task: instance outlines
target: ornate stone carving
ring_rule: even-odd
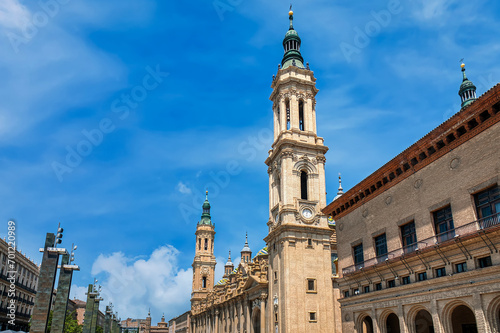
[[[457,158],[453,158],[450,163],[450,169],[457,169],[460,165],[460,158],[456,157]]]
[[[321,156],[316,156],[315,160],[319,163],[323,163],[323,165],[326,161],[326,159],[324,155],[319,155]]]
[[[419,189],[422,185],[423,184],[423,180],[421,179],[417,179],[414,183],[414,187],[415,189]]]
[[[210,274],[210,271],[208,267],[206,266],[202,266],[201,270],[201,274],[207,276],[211,275]]]
[[[294,155],[292,150],[284,150],[282,153],[282,157],[285,158],[289,157],[292,158],[293,158],[293,154]]]
[[[256,308],[260,308],[261,299],[260,301],[260,299],[256,299],[252,301],[252,309]]]

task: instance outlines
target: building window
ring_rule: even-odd
[[[434,219],[435,229],[437,237],[438,242],[442,242],[450,239],[455,236],[453,219],[452,214],[451,205],[441,209],[433,213]]]
[[[411,221],[411,222],[404,225],[399,229],[401,229],[402,241],[404,252],[406,254],[413,252],[414,252],[417,247],[417,240],[414,221]]]
[[[204,290],[207,286],[207,277],[203,277],[202,280],[202,287]]]
[[[303,131],[305,130],[304,121],[304,104],[302,100],[300,100],[299,103],[299,128],[302,132]]]
[[[309,238],[307,240],[307,245],[308,247],[312,247],[312,240],[313,239]]]
[[[375,284],[375,290],[378,290],[376,291],[381,290],[382,290],[382,283],[379,283]]]
[[[378,236],[374,238],[375,244],[376,255],[379,261],[384,261],[387,257],[387,248],[386,235],[385,233],[383,234]]]
[[[278,278],[278,276],[277,271],[274,271],[274,281],[277,282]]]
[[[489,256],[481,258],[480,258],[477,260],[478,264],[478,268],[483,268],[487,267],[492,266],[492,264],[491,257]]]
[[[310,321],[314,321],[318,320],[316,318],[316,312],[309,312],[309,319]]]
[[[475,195],[476,206],[478,214],[480,220],[480,224],[481,228],[485,228],[499,223],[498,215],[500,212],[500,187],[496,185],[496,187],[483,191]]]
[[[308,196],[307,186],[308,184],[308,177],[307,172],[303,171],[302,170],[300,175],[301,187],[301,199],[306,200],[307,200]]]
[[[387,283],[387,287],[390,288],[392,288],[396,286],[395,281],[396,280],[389,280]]]
[[[442,268],[437,268],[435,271],[435,277],[441,277],[446,276],[446,271],[445,267],[440,267]]]
[[[274,315],[275,319],[276,324],[278,321],[278,313],[276,312],[274,313],[275,317]]]
[[[467,271],[467,267],[466,262],[461,262],[463,263],[458,263],[455,265],[455,269],[456,273],[466,272]]]
[[[370,291],[370,287],[368,286],[364,286],[363,289],[363,293],[369,293]]]
[[[316,280],[314,279],[307,279],[307,291],[310,292],[316,292]]]
[[[208,250],[208,240],[209,239],[205,238],[204,246],[204,250]]]
[[[425,272],[419,272],[421,273],[417,273],[417,280],[419,281],[423,281],[427,280],[427,273]]]
[[[344,291],[344,296],[345,298],[349,297],[349,291],[347,290],[348,291]]]
[[[287,99],[285,103],[286,103],[286,125],[287,125],[286,129],[289,130],[290,128],[290,101]]]
[[[201,238],[198,239],[199,243],[198,241],[199,244],[198,249],[201,250]]]
[[[403,277],[402,277],[401,281],[402,285],[405,285],[410,284],[411,280],[410,282],[410,276],[405,276]]]
[[[353,251],[354,263],[355,264],[357,265],[363,263],[364,259],[363,254],[363,247],[362,243],[358,245],[353,247]]]

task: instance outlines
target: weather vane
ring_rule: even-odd
[[[292,10],[292,4],[290,4],[290,10]]]
[[[463,63],[464,59],[463,57],[460,61],[460,63]]]

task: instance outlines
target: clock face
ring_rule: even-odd
[[[308,219],[312,217],[313,216],[313,212],[308,208],[306,208],[302,210],[302,214],[304,218]]]

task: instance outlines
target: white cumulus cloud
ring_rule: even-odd
[[[177,185],[177,189],[180,193],[185,194],[191,194],[192,192],[192,191],[187,185],[180,181]]]
[[[26,7],[22,5],[19,1],[15,0],[2,0],[0,3],[0,26],[3,26],[7,28],[13,28],[20,29],[26,26],[29,20],[30,14]]]
[[[192,278],[192,269],[183,270],[179,268],[177,261],[179,251],[172,246],[166,245],[158,248],[146,259],[131,258],[127,257],[121,252],[116,252],[110,255],[99,255],[92,267],[92,275],[98,275],[99,283],[102,287],[103,306],[111,302],[121,318],[145,318],[150,307],[153,318],[159,318],[163,312],[167,318],[172,318],[190,309],[190,298]]]

